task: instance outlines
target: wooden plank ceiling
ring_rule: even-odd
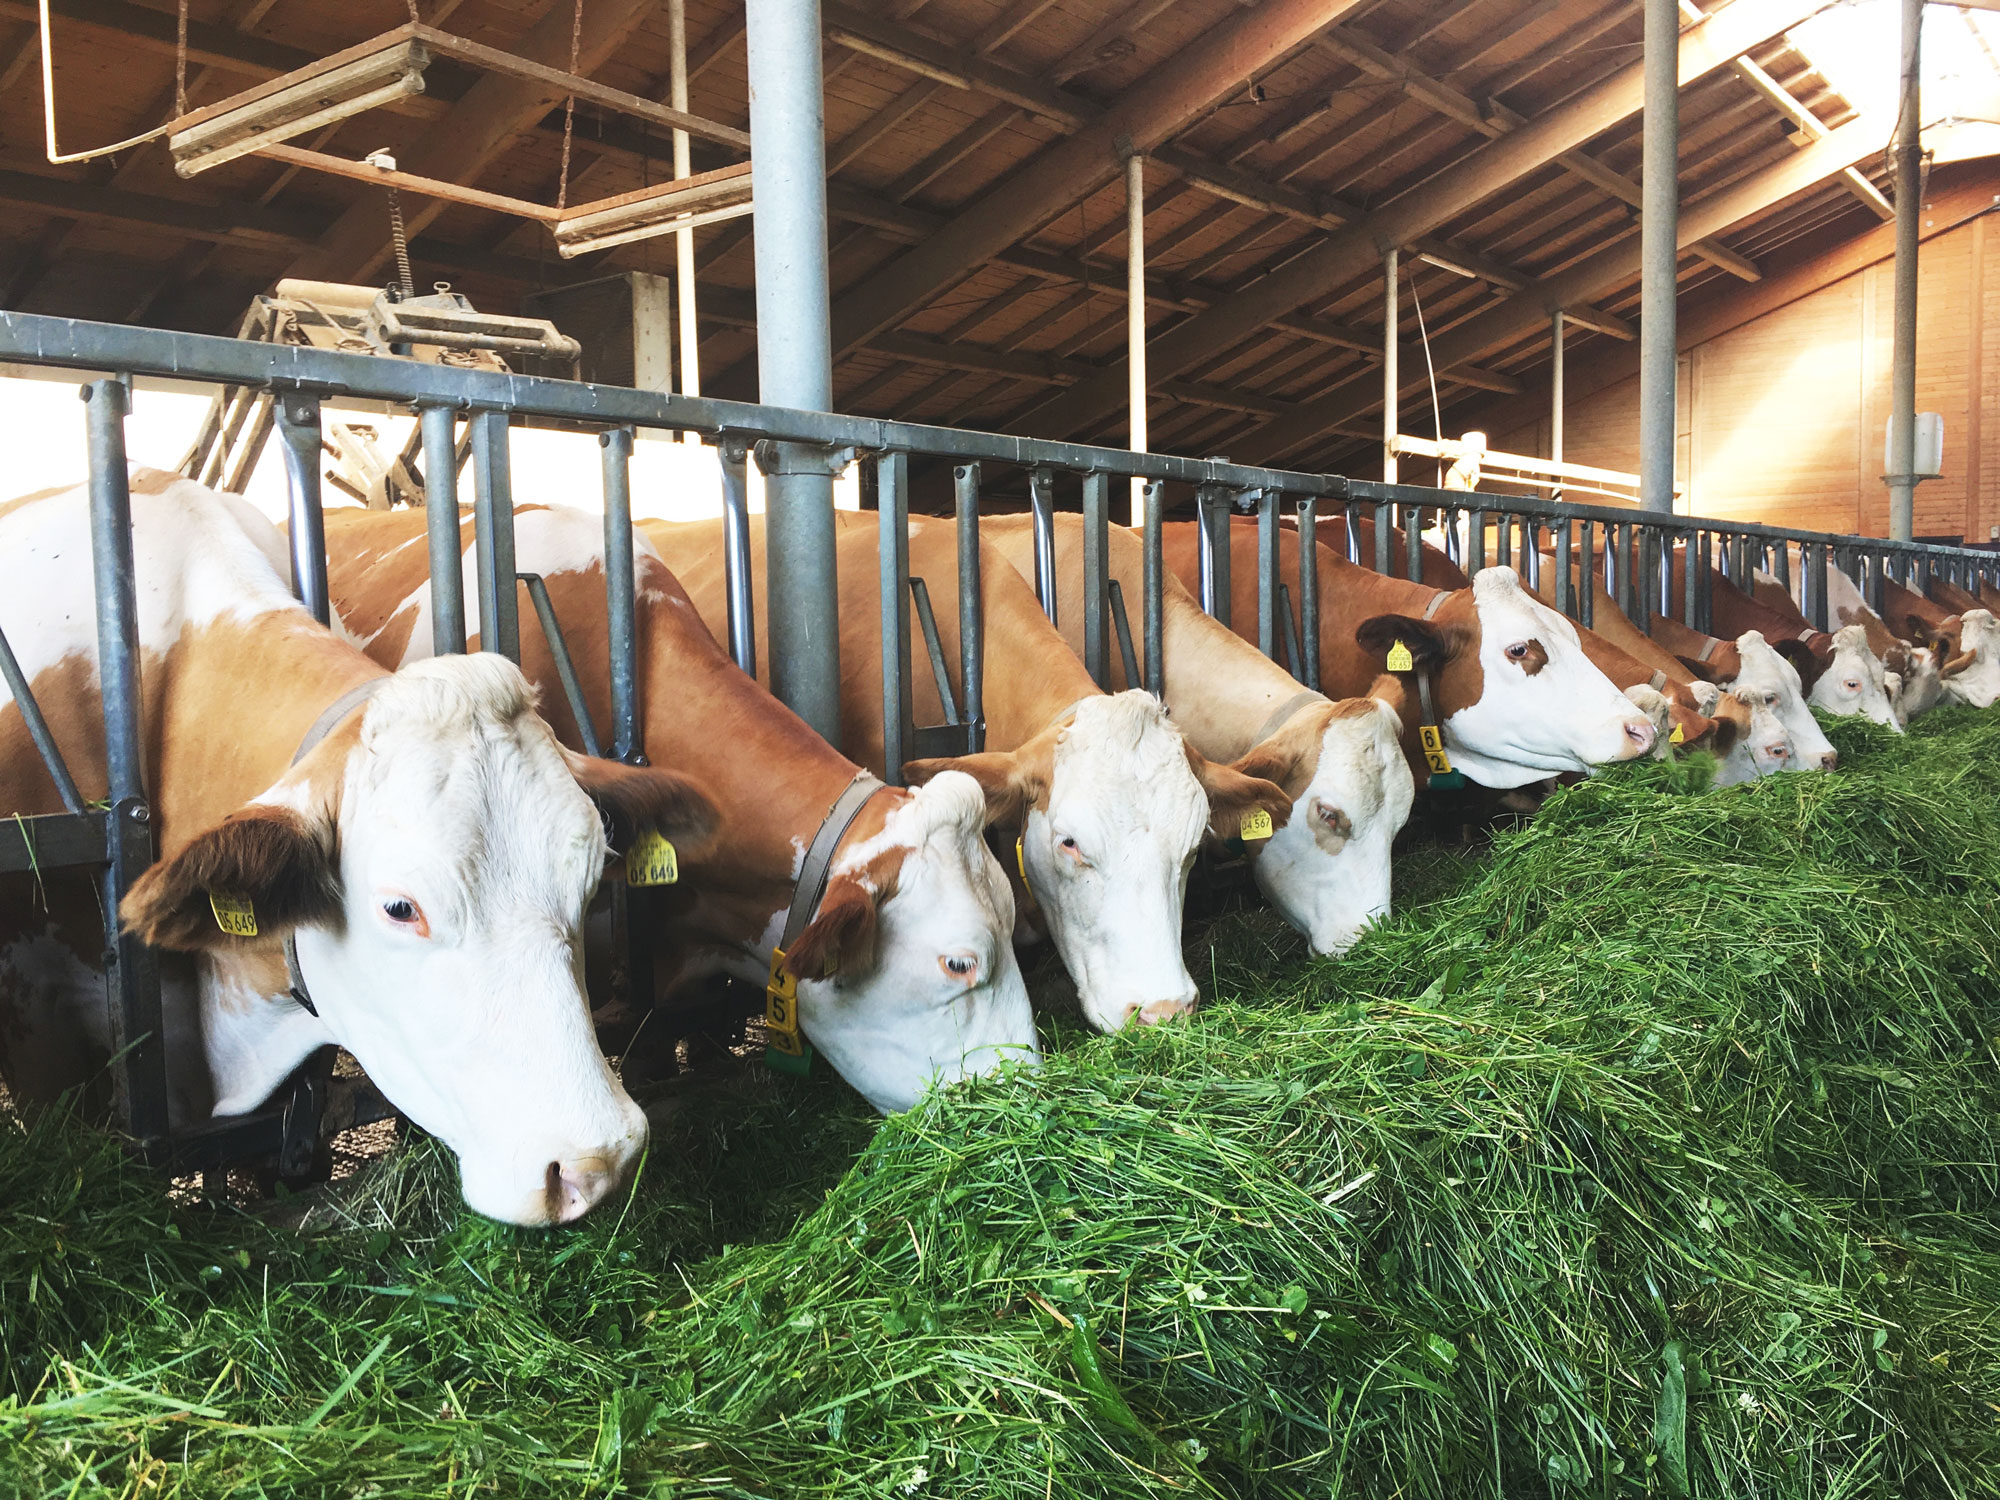
[[[1337,20],[1216,97],[1193,100],[1148,165],[1149,321],[1154,338],[1240,293],[1350,223],[1434,179],[1493,138],[1558,108],[1641,58],[1636,0],[1365,0]],[[835,303],[895,282],[897,260],[1119,104],[1147,98],[1179,58],[1224,41],[1257,0],[826,0],[826,108]],[[182,182],[157,141],[116,158],[57,169],[43,159],[34,0],[0,0],[0,307],[207,331],[232,331],[248,298],[284,274],[386,280],[388,213],[378,189],[249,158]],[[1124,192],[1110,161],[1099,184],[1046,208],[1046,221],[843,350],[836,368],[837,406],[857,413],[1119,443],[1124,410],[1076,412],[1072,388],[1123,361]],[[1379,411],[1380,270],[1370,268],[1272,320],[1246,320],[1228,347],[1155,374],[1153,447],[1372,474],[1371,404]],[[1457,213],[1405,251],[1402,328],[1436,338],[1535,283],[1636,236],[1640,124],[1635,115]],[[351,157],[389,146],[408,167],[511,195],[555,202],[562,159],[562,101],[439,62],[424,94],[301,143]],[[57,92],[63,149],[119,139],[160,123],[175,104],[174,9],[162,0],[54,0]],[[403,0],[192,0],[187,88],[195,108],[409,19]],[[671,270],[665,239],[564,263],[540,226],[465,207],[409,200],[418,283],[448,278],[481,305],[509,311],[527,291],[625,268]],[[1682,91],[1682,198],[1690,203],[1785,159],[1818,132],[1737,69],[1718,67]],[[1731,226],[1682,254],[1682,292],[1753,280],[1876,225],[1864,183],[1828,180]],[[745,220],[700,231],[703,385],[708,394],[755,397],[751,224]],[[652,0],[583,0],[585,72],[618,88],[666,99],[667,17]],[[671,149],[658,132],[578,106],[568,196],[578,202],[661,180]],[[424,22],[566,67],[572,0],[417,0]],[[693,112],[740,127],[748,124],[741,3],[687,0]],[[1445,431],[1466,402],[1534,389],[1545,378],[1550,336],[1540,325],[1437,375]],[[1780,36],[1749,56],[1824,129],[1854,112]],[[1571,337],[1578,352],[1630,331],[1639,298],[1635,275],[1597,296]],[[1302,402],[1346,391],[1349,415],[1259,452],[1259,432]],[[1429,394],[1405,410],[1408,430],[1431,429]],[[731,160],[697,142],[697,171]]]

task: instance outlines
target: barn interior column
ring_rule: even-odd
[[[1125,179],[1127,203],[1128,386],[1130,449],[1135,452],[1146,452],[1149,443],[1147,401],[1145,252],[1144,243],[1144,155],[1133,151],[1125,159]],[[1144,524],[1145,480],[1135,477],[1130,480],[1131,524],[1136,527]]]
[[[1552,462],[1561,463],[1564,457],[1564,442],[1565,316],[1559,308],[1552,315],[1551,405],[1549,455]],[[1563,492],[1559,486],[1552,491],[1552,498],[1561,499]]]
[[[1394,446],[1399,424],[1398,398],[1399,378],[1398,314],[1399,250],[1393,245],[1384,251],[1383,406],[1383,439],[1382,474],[1384,483],[1398,483],[1398,457]]]
[[[690,396],[701,395],[693,229],[676,230],[678,339],[680,362],[680,393]],[[685,0],[669,0],[670,50],[670,107],[685,112],[689,110]],[[673,130],[673,175],[677,180],[691,175],[690,135],[684,130]],[[697,433],[686,434],[689,443],[700,442]]]
[[[1901,89],[1894,153],[1895,252],[1893,279],[1894,301],[1891,383],[1891,417],[1888,446],[1889,534],[1892,539],[1911,540],[1914,532],[1915,390],[1919,236],[1922,186],[1920,128],[1920,43],[1923,0],[1901,0]]]
[[[1675,439],[1676,319],[1679,15],[1676,0],[1644,0],[1644,47],[1641,212],[1640,421],[1640,503],[1643,509],[1669,512],[1673,509]]]
[[[820,14],[818,0],[747,0],[747,42],[752,148],[756,185],[755,273],[760,400],[767,404],[822,411],[831,407],[831,352]],[[839,739],[839,647],[832,473],[824,455],[808,446],[777,442],[759,450],[766,473],[766,538],[770,684],[774,694],[830,742]]]

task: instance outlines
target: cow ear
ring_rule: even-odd
[[[583,755],[564,749],[564,756],[580,787],[611,823],[611,846],[622,852],[647,833],[656,833],[675,845],[681,853],[696,853],[708,843],[720,822],[720,811],[699,784],[680,773],[660,768],[629,766],[617,761]]]
[[[1977,656],[1976,651],[1966,651],[1960,654],[1946,658],[1949,651],[1949,642],[1942,642],[1937,653],[1941,662],[1939,673],[1941,678],[1950,677],[1961,673],[1974,664]]]
[[[1908,613],[1906,617],[1906,627],[1905,634],[1907,638],[1919,644],[1935,645],[1936,633],[1928,623],[1915,613]]]
[[[1676,659],[1693,675],[1701,681],[1709,683],[1719,683],[1718,668],[1713,662],[1704,662],[1697,658],[1684,655],[1677,655]]]
[[[1748,730],[1748,713],[1739,707],[1732,710],[1726,707],[1732,700],[1725,698],[1712,716],[1705,717],[1706,729],[1690,742],[1691,747],[1706,750],[1719,757],[1726,757]]]
[[[1464,631],[1396,613],[1369,617],[1356,627],[1355,638],[1366,653],[1387,659],[1399,642],[1410,652],[1413,668],[1436,670],[1464,647]]]
[[[1187,753],[1189,764],[1207,797],[1210,807],[1209,832],[1222,840],[1241,836],[1245,821],[1260,812],[1269,816],[1272,832],[1287,825],[1292,805],[1283,788],[1270,780],[1247,773],[1236,765],[1210,761],[1188,746]]]
[[[785,952],[784,967],[798,980],[821,980],[842,972],[864,972],[874,964],[877,933],[877,904],[881,896],[853,877],[842,875],[830,880],[813,919]]]
[[[964,756],[914,760],[904,763],[902,770],[907,785],[922,786],[943,771],[954,770],[969,774],[980,786],[986,798],[988,826],[1018,827],[1024,823],[1028,810],[1046,795],[1046,780],[1030,761],[1018,752],[984,752]]]
[[[1814,685],[1827,668],[1831,658],[1823,659],[1802,641],[1795,639],[1774,641],[1773,648],[1799,672],[1801,695],[1809,695]]]
[[[341,890],[332,859],[332,829],[312,826],[296,809],[255,804],[231,815],[164,861],[145,871],[120,905],[124,928],[152,946],[179,951],[232,950],[265,946],[300,926],[337,925],[342,915]]]

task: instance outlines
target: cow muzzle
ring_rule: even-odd
[[[547,1166],[544,1192],[548,1223],[568,1223],[576,1221],[621,1184],[626,1174],[624,1164],[594,1155],[567,1160],[551,1161]]]
[[[1195,1000],[1162,999],[1145,1003],[1128,1005],[1125,1015],[1125,1023],[1129,1025],[1136,1021],[1143,1025],[1157,1024],[1191,1014],[1195,1008]]]

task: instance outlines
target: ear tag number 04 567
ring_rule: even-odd
[[[1434,773],[1449,773],[1453,769],[1444,748],[1441,733],[1438,727],[1433,725],[1421,725],[1420,730],[1420,741],[1428,768]]]
[[[629,884],[636,886],[657,886],[678,883],[677,855],[673,845],[656,831],[649,830],[636,840],[625,856],[626,877]]]
[[[1393,644],[1386,657],[1386,669],[1391,672],[1406,672],[1414,669],[1413,655],[1408,646],[1402,640],[1397,640]]]
[[[259,931],[252,902],[248,898],[211,891],[209,898],[212,912],[219,929],[225,933],[240,937],[256,937]]]
[[[1246,842],[1271,838],[1274,832],[1274,822],[1270,812],[1262,808],[1256,808],[1242,814],[1240,826],[1240,837]]]

